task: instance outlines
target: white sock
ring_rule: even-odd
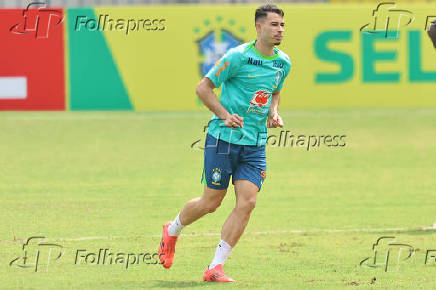
[[[215,267],[216,265],[220,264],[224,264],[227,259],[229,256],[232,250],[232,248],[228,243],[221,239],[216,249],[216,252],[214,258],[212,262],[209,266],[209,269],[211,269]]]
[[[171,236],[179,236],[184,226],[181,223],[179,217],[179,215],[177,215],[173,222],[171,224],[168,228],[168,234]]]

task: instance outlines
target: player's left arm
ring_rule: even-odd
[[[279,114],[278,113],[278,109],[280,98],[280,91],[276,91],[272,93],[272,98],[268,115],[267,124],[267,128],[272,128],[283,127],[283,121]]]
[[[284,123],[281,117],[278,113],[278,108],[280,100],[280,93],[283,86],[284,81],[288,75],[290,71],[291,67],[292,64],[287,55],[285,57],[287,60],[281,79],[275,89],[272,93],[272,98],[269,111],[268,113],[267,126],[268,128],[272,128],[283,127]]]
[[[285,55],[284,60],[286,61],[284,69],[282,72],[281,78],[272,93],[271,102],[268,114],[267,127],[270,128],[275,128],[279,127],[283,128],[283,121],[282,117],[280,117],[279,113],[280,93],[282,89],[283,84],[291,69],[292,64],[291,61],[287,55]]]

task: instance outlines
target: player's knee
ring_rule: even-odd
[[[216,211],[216,210],[221,204],[221,200],[212,200],[214,201],[210,201],[206,207],[208,213],[212,213]]]
[[[248,209],[251,213],[252,209],[253,211],[256,205],[256,199],[250,199],[247,203],[247,204]]]
[[[203,203],[203,207],[206,212],[207,213],[211,213],[215,211],[221,204],[222,199],[218,198],[209,199],[203,198],[202,203]]]
[[[239,209],[248,214],[252,211],[254,210],[256,203],[256,199],[254,198],[250,199],[247,199],[240,203]]]

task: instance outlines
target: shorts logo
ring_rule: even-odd
[[[260,107],[264,107],[267,106],[270,95],[271,97],[271,92],[270,92],[266,90],[260,90],[256,92],[255,92],[251,101],[250,100],[250,104],[256,106]]]
[[[261,176],[264,180],[266,177],[266,171],[262,170],[261,172]]]
[[[212,171],[212,184],[217,185],[222,185],[220,184],[221,178],[221,169],[217,168],[214,168]]]

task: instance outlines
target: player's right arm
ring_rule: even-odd
[[[236,114],[230,114],[222,104],[221,104],[213,90],[215,88],[219,88],[221,84],[236,75],[241,62],[241,53],[234,49],[230,49],[210,70],[202,80],[197,87],[196,92],[198,96],[209,109],[224,122],[227,127],[235,128],[239,127],[243,128],[243,118]]]
[[[196,92],[201,101],[217,116],[224,122],[226,126],[234,128],[239,127],[243,128],[243,118],[235,114],[230,114],[219,101],[217,95],[212,91],[215,87],[214,83],[207,77],[206,77],[201,80],[196,89]]]

